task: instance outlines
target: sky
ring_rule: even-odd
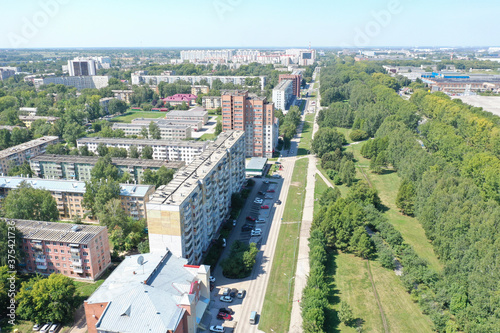
[[[356,1],[338,0],[309,0],[305,1],[281,0],[107,0],[1,0],[0,48],[156,47],[180,47],[184,48],[203,47],[308,47],[341,47],[408,46],[412,47],[435,46],[500,46],[500,19],[500,1],[496,0],[360,0]]]

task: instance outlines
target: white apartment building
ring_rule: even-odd
[[[180,52],[181,60],[182,62],[186,61],[193,62],[223,62],[221,63],[228,62],[232,58],[234,54],[234,50],[186,50]]]
[[[211,89],[215,80],[219,80],[223,83],[232,83],[236,85],[240,85],[245,86],[245,82],[247,78],[259,78],[261,85],[261,90],[265,90],[264,89],[266,82],[266,76],[214,76],[210,75],[192,76],[164,75],[146,75],[142,72],[136,72],[131,75],[131,80],[133,85],[147,84],[152,85],[158,85],[160,82],[173,83],[180,80],[186,81],[193,85],[200,82],[202,80],[206,80],[209,84]]]
[[[199,156],[194,159],[192,163],[178,170],[174,178],[168,185],[160,186],[152,196],[146,206],[150,248],[151,252],[170,250],[174,255],[188,259],[189,264],[198,264],[202,258],[202,254],[215,238],[222,223],[227,217],[231,203],[231,195],[240,190],[245,178],[245,133],[241,131],[228,131],[220,134],[218,138]]]
[[[47,145],[56,144],[59,140],[59,136],[45,136],[40,138],[36,139],[8,148],[4,150],[0,151],[0,174],[7,174],[10,169],[14,166],[19,166],[25,162],[29,162],[30,158],[45,153]]]
[[[118,129],[123,130],[126,136],[130,136],[135,135],[140,136],[144,127],[148,131],[148,135],[152,135],[149,132],[149,125],[152,121],[157,124],[159,128],[162,141],[163,140],[179,140],[188,139],[192,138],[192,130],[191,126],[194,124],[167,122],[166,120],[160,121],[156,121],[156,119],[139,119],[132,123],[114,123],[112,127],[113,131]],[[194,125],[198,127],[198,123]]]
[[[96,75],[96,63],[94,60],[81,58],[76,58],[73,60],[68,60],[68,72],[69,76],[92,76]]]
[[[203,153],[208,146],[210,142],[206,141],[181,141],[161,140],[139,139],[113,138],[87,137],[86,138],[77,139],[77,147],[87,146],[89,151],[96,154],[98,145],[102,143],[108,147],[121,148],[125,148],[128,152],[132,146],[138,147],[137,148],[140,153],[145,146],[149,146],[153,148],[153,159],[156,160],[179,161],[183,161],[190,164],[195,157]]]
[[[94,89],[100,89],[108,86],[109,76],[93,76],[77,76],[61,77],[57,77],[33,78],[32,81],[36,89],[39,89],[41,85],[47,85],[52,83],[57,84],[61,84],[74,87],[78,90],[87,89],[85,88]]]
[[[276,109],[280,109],[284,114],[288,110],[292,101],[294,97],[293,90],[293,80],[283,80],[273,89],[272,94],[272,99],[274,103]]]

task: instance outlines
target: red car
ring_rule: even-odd
[[[247,216],[246,219],[250,221],[255,221],[256,219],[255,218],[251,216]]]
[[[268,205],[265,205],[261,206],[261,209],[269,209],[269,206]]]
[[[219,312],[217,316],[217,319],[227,320],[231,320],[232,318],[233,317],[229,314],[224,312]]]
[[[269,189],[271,190],[267,190],[267,192],[272,193],[276,192],[275,191],[274,189]]]

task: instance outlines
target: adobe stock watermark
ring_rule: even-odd
[[[22,24],[19,33],[13,32],[12,31],[8,33],[8,38],[13,48],[17,48],[25,45],[38,34],[40,30],[47,26],[51,18],[55,17],[59,13],[61,5],[64,5],[70,2],[70,0],[40,0],[38,2],[40,9],[32,15],[31,19],[24,17],[21,20]]]
[[[16,256],[15,256],[17,248],[16,246],[15,229],[15,221],[8,221],[7,245],[8,249],[7,258],[8,274],[11,275],[7,278],[8,282],[8,286],[7,295],[9,298],[7,309],[6,307],[7,312],[6,316],[9,317],[8,323],[11,325],[15,325],[16,313],[16,302],[15,298],[16,294]]]
[[[235,8],[243,2],[242,0],[214,0],[213,5],[214,8],[220,20],[223,21],[225,18],[226,13],[231,12],[233,12]]]
[[[355,47],[366,47],[370,45],[370,41],[381,33],[383,29],[389,26],[392,21],[393,16],[400,14],[403,10],[402,4],[400,0],[390,0],[387,4],[386,9],[375,11],[372,10],[370,13],[373,19],[369,21],[365,24],[363,28],[357,27],[354,30],[355,34],[353,42]]]

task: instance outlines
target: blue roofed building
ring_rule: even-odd
[[[188,260],[174,256],[170,251],[129,256],[120,264],[106,280],[84,303],[88,333],[115,333],[120,332],[149,333],[192,333],[196,332],[210,301],[209,279],[211,267],[203,265],[199,266],[188,265]]]

